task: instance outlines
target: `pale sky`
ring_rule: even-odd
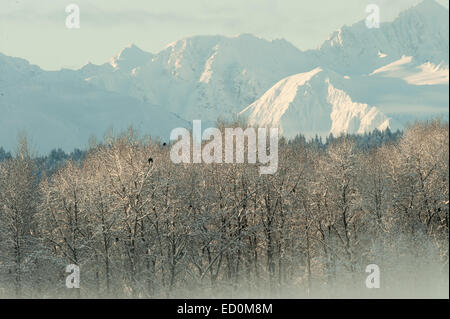
[[[382,22],[394,19],[399,12],[420,2],[419,0],[230,0],[39,0],[0,0],[0,52],[4,54],[24,58],[48,71],[63,68],[78,68],[89,62],[101,65],[132,42],[148,52],[156,53],[172,42],[192,35],[213,35],[217,34],[232,36],[243,33],[250,33],[268,40],[283,38],[289,41],[302,50],[315,48],[328,38],[329,34],[346,24],[350,25],[367,17],[365,10],[367,4],[374,3],[379,5]],[[73,2],[80,7],[81,29],[67,29],[65,25],[67,14],[64,9]],[[447,8],[450,0],[436,0]]]

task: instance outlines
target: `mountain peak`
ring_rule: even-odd
[[[262,39],[250,33],[241,33],[234,37],[236,38],[243,39],[243,40],[254,39]]]
[[[438,15],[443,15],[443,13],[446,17],[448,13],[446,8],[434,0],[423,0],[423,1],[407,10],[400,13],[400,16],[410,15],[408,14],[415,13],[420,15],[427,16],[432,18]]]
[[[153,55],[141,49],[134,44],[130,44],[124,48],[116,57],[119,59],[132,59],[136,57],[146,56]]]
[[[427,10],[432,9],[430,10],[438,9],[440,10],[444,8],[443,6],[436,1],[434,0],[424,0],[414,7],[417,9],[422,10]]]
[[[111,59],[110,64],[115,68],[120,68],[131,69],[143,64],[150,60],[153,56],[153,54],[145,51],[141,49],[134,44],[131,44],[126,47],[117,55]]]
[[[320,46],[318,55],[322,58],[321,64],[340,72],[351,73],[369,73],[376,69],[400,59],[403,55],[413,56],[418,64],[429,62],[437,65],[441,63],[448,63],[448,10],[440,4],[434,0],[425,0],[401,13],[395,20],[382,23],[379,29],[368,29],[363,20],[350,26],[345,26],[332,34],[329,39]],[[379,52],[384,52],[384,58],[380,57]]]

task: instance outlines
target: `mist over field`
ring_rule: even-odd
[[[258,164],[174,164],[170,158],[171,145],[138,137],[133,130],[69,155],[62,152],[52,152],[49,157],[32,157],[24,139],[15,155],[6,154],[0,164],[0,293],[2,297],[53,298],[57,297],[172,298],[415,298],[448,298],[448,237],[449,195],[448,188],[449,140],[448,124],[438,120],[415,124],[402,133],[381,132],[307,141],[300,136],[290,141],[282,139],[279,144],[278,171],[273,175],[259,175]],[[73,271],[64,272],[69,264],[79,265],[79,289],[66,289],[67,280]],[[379,286],[368,290],[366,267],[375,264],[379,269]]]

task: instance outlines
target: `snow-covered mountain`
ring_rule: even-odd
[[[240,115],[248,120],[249,124],[279,128],[285,137],[293,137],[300,132],[307,137],[318,135],[324,137],[331,133],[336,136],[342,133],[355,133],[360,134],[378,129],[383,130],[388,127],[392,130],[401,129],[409,122],[439,117],[448,120],[449,77],[448,68],[434,65],[428,62],[419,66],[413,65],[411,57],[404,57],[399,60],[378,69],[367,75],[344,76],[331,70],[319,67],[311,71],[290,76],[277,83],[260,98],[243,110]]]
[[[344,133],[356,133],[361,134],[375,129],[384,130],[388,127],[396,129],[400,127],[398,123],[389,118],[374,106],[356,102],[343,90],[338,88],[344,86],[346,81],[351,81],[347,78],[343,78],[331,71],[325,71],[320,68],[316,68],[312,71],[291,76],[280,81],[256,101],[241,112],[242,115],[248,117],[249,124],[271,127],[279,127],[283,135],[289,138],[295,137],[298,133],[300,128],[303,135],[310,139],[316,135],[325,136],[330,134],[337,135]]]
[[[167,139],[172,127],[189,126],[187,122],[159,107],[154,106],[127,95],[101,89],[77,77],[76,72],[67,70],[56,72],[47,72],[20,59],[7,57],[0,55],[0,145],[9,150],[14,149],[17,141],[17,134],[26,133],[38,150],[42,152],[47,152],[56,147],[60,147],[66,150],[70,150],[76,147],[82,148],[87,146],[90,137],[95,136],[100,140],[107,132],[112,130],[117,133],[125,130],[131,125],[143,133],[161,137]]]
[[[448,10],[431,0],[427,0],[404,12],[393,22],[381,24],[380,29],[368,29],[363,21],[349,27],[344,27],[331,35],[318,50],[305,52],[321,67],[285,78],[276,84],[261,97],[243,110],[240,114],[248,119],[251,125],[278,126],[285,136],[292,137],[300,132],[307,136],[349,133],[363,133],[376,129],[402,129],[404,125],[417,119],[440,117],[448,120],[449,85],[448,48]]]
[[[437,65],[431,62],[426,62],[420,65],[414,61],[413,57],[402,56],[399,60],[390,63],[373,71],[369,76],[378,76],[388,78],[397,78],[402,79],[409,84],[416,85],[431,85],[448,84],[449,80],[449,66],[442,63]]]
[[[103,66],[101,71],[96,70],[87,76],[87,80],[103,88],[123,93],[153,104],[160,105],[166,109],[179,115],[187,120],[200,119],[214,121],[220,116],[230,117],[258,98],[275,83],[284,77],[307,70],[314,64],[313,60],[285,40],[277,40],[270,42],[248,34],[230,38],[222,36],[200,36],[185,39],[172,43],[150,60],[135,59],[134,68],[128,68],[124,70]],[[120,65],[124,54],[120,53],[119,58],[111,62],[112,65]],[[137,50],[133,45],[124,52]]]
[[[433,0],[425,0],[419,4],[401,13],[397,19],[392,22],[381,23],[380,28],[374,28],[370,29],[366,27],[365,21],[361,21],[351,26],[345,26],[335,32],[320,46],[319,50],[308,52],[318,59],[322,65],[342,74],[369,74],[374,70],[398,60],[403,56],[412,56],[418,65],[428,62],[438,65],[442,64],[449,65],[449,25],[448,10]]]
[[[14,144],[17,132],[27,131],[42,152],[57,146],[67,149],[86,144],[90,135],[101,137],[110,126],[119,131],[132,123],[143,132],[167,139],[172,128],[188,125],[194,118],[212,124],[219,118],[231,118],[238,115],[247,117],[252,125],[279,126],[287,137],[302,133],[308,136],[348,133],[360,133],[374,129],[399,128],[416,119],[438,116],[448,119],[448,80],[449,76],[448,11],[433,0],[427,0],[402,13],[395,21],[381,24],[380,29],[368,29],[363,21],[342,28],[333,34],[317,50],[301,51],[285,40],[269,41],[247,34],[234,37],[214,36],[196,36],[174,42],[155,55],[131,45],[102,65],[89,64],[78,70],[45,71],[21,59],[0,55],[0,145],[8,148]]]

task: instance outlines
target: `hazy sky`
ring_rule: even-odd
[[[374,3],[380,5],[382,21],[391,20],[397,16],[399,12],[421,1],[418,0],[229,0],[38,0],[0,0],[0,53],[24,58],[45,69],[78,68],[89,62],[100,64],[106,62],[128,44],[133,43],[145,50],[156,53],[175,40],[194,35],[218,34],[233,36],[242,33],[250,33],[269,40],[283,37],[301,49],[315,48],[328,38],[329,34],[344,25],[350,25],[366,17],[365,9],[367,4]],[[79,4],[81,12],[81,29],[66,29],[65,22],[67,15],[64,8],[71,3]],[[448,0],[437,0],[448,8]]]

